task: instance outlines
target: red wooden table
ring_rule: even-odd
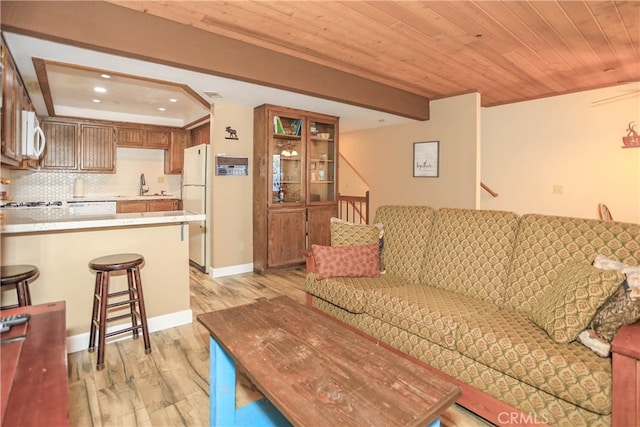
[[[439,425],[438,416],[461,396],[461,389],[424,368],[405,359],[286,297],[280,297],[270,300],[263,300],[247,305],[217,311],[200,315],[198,319],[211,334],[211,425],[288,425],[287,421],[296,426],[385,426],[389,427]],[[268,400],[257,402],[235,410],[235,366],[242,369]]]
[[[0,397],[2,426],[68,426],[68,393],[65,306],[64,302],[22,307],[0,311],[1,317],[28,312],[32,316],[26,324],[13,326],[10,331],[1,334],[0,339],[5,340],[26,335],[24,339],[7,342],[0,345],[1,383]]]

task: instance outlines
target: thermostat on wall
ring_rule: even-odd
[[[225,176],[248,176],[248,157],[217,156],[216,157],[216,175]]]

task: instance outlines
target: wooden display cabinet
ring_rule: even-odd
[[[302,251],[309,248],[312,243],[330,245],[329,217],[338,215],[336,161],[338,150],[338,118],[306,111],[264,104],[254,110],[254,202],[253,206],[254,228],[254,269],[262,274],[271,268],[290,266],[304,262]]]
[[[335,149],[337,129],[337,123],[325,123],[318,121],[309,122],[308,146],[310,178],[307,204],[314,204],[328,202],[335,202],[337,199],[337,188],[335,184],[335,178],[337,174],[336,163],[336,158],[337,150]]]

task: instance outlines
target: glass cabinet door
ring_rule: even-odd
[[[331,123],[322,123],[318,121],[310,121],[309,126],[309,142],[308,146],[309,162],[309,196],[308,203],[336,202],[337,198],[337,191],[335,178],[337,173],[336,166],[335,134],[336,128],[335,124]]]
[[[272,173],[270,185],[271,191],[271,207],[280,204],[297,204],[304,203],[305,196],[304,191],[304,176],[303,172],[305,151],[302,142],[303,122],[302,118],[285,117],[280,115],[272,115],[273,131],[270,141],[270,146]]]

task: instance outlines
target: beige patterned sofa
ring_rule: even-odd
[[[307,275],[306,286],[310,306],[335,318],[405,356],[411,357],[451,379],[464,389],[459,403],[496,424],[505,425],[542,424],[576,426],[612,425],[612,357],[601,357],[572,337],[560,343],[546,329],[563,335],[563,324],[573,327],[572,321],[590,310],[577,303],[577,310],[567,309],[565,318],[551,319],[545,330],[531,320],[537,315],[545,322],[548,296],[543,297],[574,264],[590,265],[598,253],[633,266],[640,265],[640,225],[531,214],[521,216],[508,212],[454,209],[434,209],[422,206],[384,206],[377,209],[375,221],[385,229],[381,263],[386,271],[378,277],[333,277],[321,279],[313,271]],[[575,295],[606,292],[598,297],[605,302],[619,286],[620,272],[606,276],[616,282],[615,288],[599,284],[576,290]],[[625,384],[622,389],[625,395],[616,407],[637,411],[638,391]],[[623,326],[633,331],[634,352],[640,355],[640,327]],[[632,364],[638,372],[623,372],[631,378],[640,378],[640,363]],[[351,244],[335,242],[332,235],[332,246]]]

